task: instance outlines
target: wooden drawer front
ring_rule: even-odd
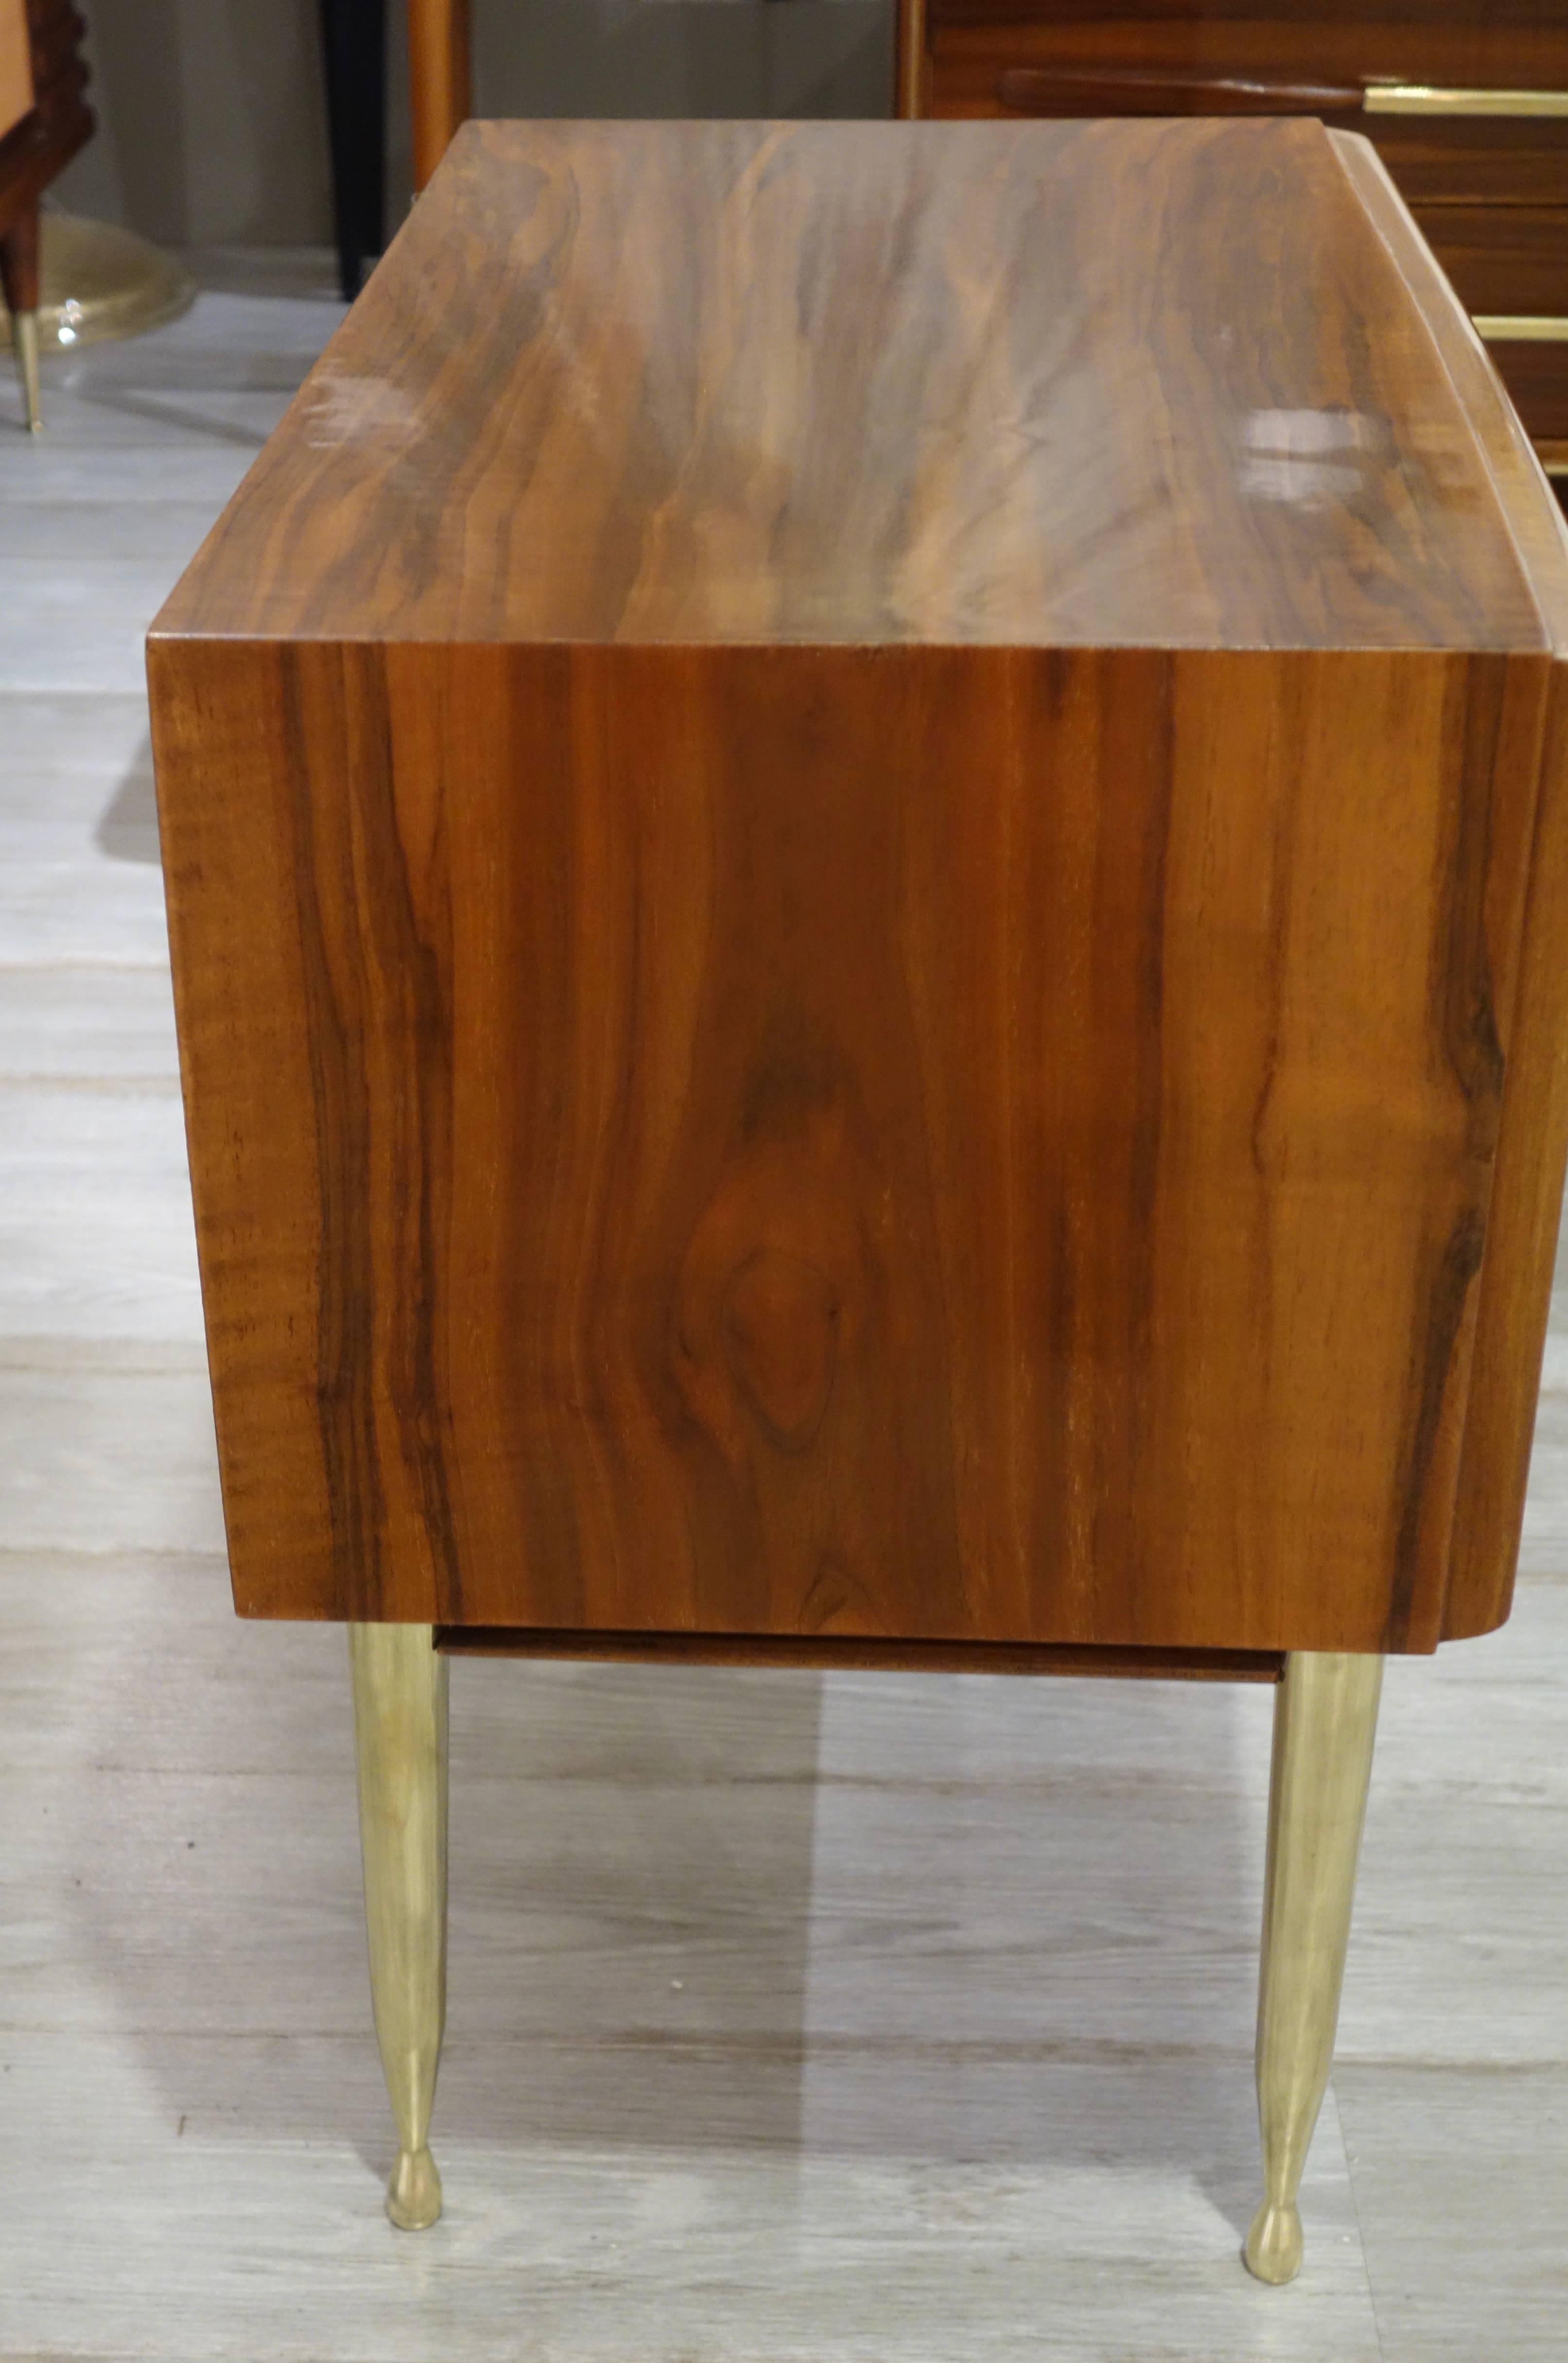
[[[1538,444],[1568,444],[1568,341],[1491,341],[1491,354],[1524,426]]]
[[[1562,110],[1538,115],[1394,111],[1395,103],[1425,93],[1430,85],[1381,85],[1370,94],[1359,83],[1306,70],[1295,73],[1241,65],[1229,72],[1174,65],[1131,66],[1071,60],[1057,64],[988,56],[977,72],[973,59],[938,54],[932,114],[1061,116],[1311,114],[1338,128],[1361,130],[1373,139],[1410,204],[1552,206],[1568,202],[1568,91]]]
[[[1568,201],[1568,28],[1558,10],[1554,23],[1363,22],[1352,17],[1294,22],[1262,16],[1215,19],[1185,11],[1093,18],[1057,10],[955,7],[933,11],[925,111],[937,116],[1309,113],[1374,136],[1403,190],[1413,201],[1545,203]],[[1372,85],[1392,86],[1397,95],[1366,97]]]
[[[1371,136],[1405,196],[1415,207],[1426,203],[1543,207],[1568,204],[1568,114],[1535,116],[1400,116],[1377,109],[1363,105],[1349,125]]]
[[[1460,298],[1474,316],[1521,316],[1568,320],[1568,205],[1549,207],[1529,205],[1413,205],[1415,216]]]
[[[1121,0],[1118,7],[1099,12],[1097,20],[1114,20],[1146,30],[1151,27],[1223,31],[1227,24],[1258,22],[1307,34],[1374,40],[1397,33],[1407,38],[1456,39],[1472,50],[1495,45],[1495,37],[1513,43],[1562,27],[1561,0],[1500,0],[1482,12],[1473,0],[1397,0],[1395,10],[1380,15],[1357,0],[1269,0],[1236,5],[1236,0]],[[928,0],[927,13],[931,22],[955,25],[1017,23],[1060,26],[1081,20],[1086,14],[1084,0]]]

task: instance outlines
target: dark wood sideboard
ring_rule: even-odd
[[[1068,0],[900,0],[897,112],[943,117],[1309,115],[1369,137],[1487,344],[1561,498],[1568,499],[1568,11],[1556,0],[1408,0],[1361,6],[1354,0],[1216,6],[1216,0],[1122,0],[1099,9]]]

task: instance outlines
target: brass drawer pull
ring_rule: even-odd
[[[1489,343],[1568,343],[1568,317],[1556,316],[1521,315],[1475,315],[1473,325],[1484,340]]]
[[[1540,90],[1442,86],[1416,83],[1374,82],[1365,86],[1363,104],[1365,113],[1412,116],[1441,116],[1463,117],[1568,118],[1568,90]]]

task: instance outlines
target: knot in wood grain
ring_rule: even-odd
[[[837,1356],[840,1295],[830,1277],[807,1260],[769,1248],[753,1253],[736,1270],[725,1293],[723,1326],[727,1361],[737,1387],[774,1443],[782,1450],[808,1451],[820,1428],[832,1393]]]

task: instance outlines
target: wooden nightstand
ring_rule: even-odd
[[[233,1582],[241,1613],[350,1624],[377,2022],[401,2130],[393,2220],[429,2222],[440,2199],[425,2141],[443,2019],[446,1652],[458,1648],[1279,1680],[1259,2050],[1266,2188],[1248,2260],[1277,2280],[1299,2260],[1295,2190],[1328,2073],[1383,1657],[1493,1627],[1508,1609],[1568,1130],[1567,552],[1560,514],[1481,348],[1367,144],[1309,122],[469,127],[154,627],[149,664],[189,1136]]]

